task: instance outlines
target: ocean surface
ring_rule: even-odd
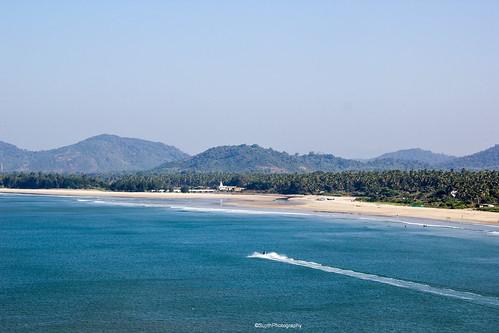
[[[364,332],[499,332],[499,228],[438,222],[345,216],[339,215],[289,214],[274,211],[236,210],[218,202],[164,201],[11,195],[0,195],[0,332]]]

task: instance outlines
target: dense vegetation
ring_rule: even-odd
[[[494,146],[480,152],[470,155],[462,157],[456,158],[444,164],[443,167],[450,169],[460,169],[462,168],[479,170],[480,169],[488,169],[499,170],[499,144],[494,145]]]
[[[189,156],[178,149],[161,143],[129,138],[125,138],[114,135],[98,135],[71,145],[44,151],[26,151],[8,143],[0,142],[0,172],[27,172],[90,173],[105,173],[143,171],[168,172],[173,173],[186,172],[264,173],[296,173],[358,171],[405,170],[458,170],[462,168],[476,170],[499,170],[499,145],[465,157],[455,157],[415,148],[388,153],[372,159],[357,160],[338,157],[331,154],[316,153],[300,154],[290,154],[255,145],[237,145],[213,147],[194,156]]]
[[[143,173],[113,176],[68,175],[36,173],[17,173],[0,175],[0,186],[14,188],[98,188],[115,191],[146,191],[163,189],[170,190],[176,187],[216,187],[222,180],[225,184],[241,186],[250,191],[287,194],[319,194],[354,195],[364,200],[390,202],[411,205],[458,208],[467,207],[477,207],[481,204],[499,204],[499,171],[436,171],[422,170],[418,171],[348,171],[337,173],[318,172],[305,174],[259,174],[249,173],[245,174],[223,173],[191,173],[187,172],[162,174]]]
[[[209,149],[189,159],[165,163],[157,170],[175,172],[181,171],[198,172],[230,172],[239,173],[250,172],[273,173],[286,173],[320,171],[340,171],[350,169],[358,169],[363,167],[363,163],[358,161],[345,159],[334,156],[330,154],[318,154],[312,153],[304,155],[296,154],[292,155],[256,145],[239,145],[235,146],[220,146]]]
[[[77,175],[69,175],[53,173],[38,173],[33,172],[29,173],[18,173],[0,174],[0,187],[28,189],[48,189],[52,188],[73,189],[89,189],[93,188],[108,189],[109,179],[105,179],[97,176]]]
[[[237,146],[220,146],[212,148],[190,158],[165,163],[156,169],[157,171],[166,172],[224,172],[245,173],[249,172],[266,173],[303,173],[319,171],[328,172],[350,171],[399,170],[421,170],[430,169],[439,170],[462,169],[460,168],[499,170],[499,146],[497,145],[486,150],[469,156],[458,158],[441,154],[437,154],[419,149],[409,149],[386,154],[374,159],[361,161],[341,158],[330,154],[311,153],[303,155],[297,154],[292,155],[285,152],[281,152],[268,148],[264,148],[257,145],[239,145]]]

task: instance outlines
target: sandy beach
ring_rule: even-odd
[[[244,193],[239,194],[227,193],[168,193],[146,192],[115,192],[95,190],[49,189],[12,189],[0,188],[0,193],[41,195],[105,197],[127,198],[164,199],[205,199],[224,200],[224,204],[248,208],[257,208],[280,209],[296,211],[331,213],[341,213],[370,216],[405,217],[461,222],[467,222],[499,225],[499,213],[478,211],[469,209],[450,209],[414,207],[356,201],[354,197],[330,197],[310,195],[300,196],[301,195],[288,196],[276,194],[266,194]]]

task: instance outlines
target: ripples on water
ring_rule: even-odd
[[[255,323],[299,323],[303,332],[497,332],[499,313],[497,302],[499,295],[499,242],[497,228],[461,224],[334,215],[285,214],[274,211],[242,210],[221,206],[219,202],[112,200],[96,198],[68,198],[2,195],[0,202],[0,332],[258,332]],[[254,256],[265,261],[246,257],[255,251]],[[277,252],[262,255],[262,251]]]

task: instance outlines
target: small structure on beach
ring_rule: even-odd
[[[483,208],[493,208],[496,206],[492,204],[482,204],[478,207]]]
[[[201,187],[202,188],[199,188],[189,189],[189,192],[192,193],[211,193],[216,191],[214,189]]]
[[[218,191],[227,192],[240,192],[244,190],[246,188],[235,186],[228,186],[224,185],[222,181],[220,181],[220,183],[218,187]]]

